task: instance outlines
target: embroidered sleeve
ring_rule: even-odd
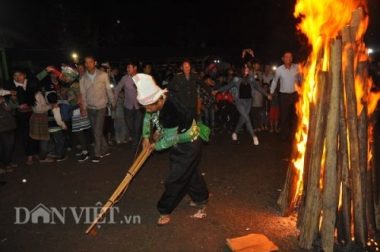
[[[145,138],[149,138],[151,134],[151,119],[152,115],[153,114],[146,112],[144,116],[142,132],[142,137]]]
[[[178,132],[178,127],[174,127],[176,128],[167,128],[163,129],[161,138],[159,140],[155,145],[155,150],[159,151],[162,150],[169,148],[177,144],[178,142],[178,137],[177,130]]]

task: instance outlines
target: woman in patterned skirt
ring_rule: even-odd
[[[70,67],[66,66],[62,68],[62,75],[61,80],[67,83],[71,83],[70,87],[68,91],[68,101],[70,105],[74,108],[72,116],[72,131],[77,138],[79,142],[81,147],[81,151],[75,155],[79,156],[78,162],[84,162],[89,158],[90,136],[89,130],[91,126],[90,122],[87,116],[82,116],[80,112],[81,101],[81,97],[78,79],[79,76],[78,71]]]

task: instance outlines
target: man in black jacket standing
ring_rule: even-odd
[[[197,114],[197,107],[198,87],[198,83],[199,79],[197,75],[191,72],[191,64],[189,60],[184,60],[182,63],[182,72],[174,76],[173,80],[170,82],[168,87],[169,93],[173,94],[173,97],[175,97],[175,102],[184,109],[189,117],[196,118]]]

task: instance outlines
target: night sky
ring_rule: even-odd
[[[298,54],[305,54],[305,41],[297,32],[295,28],[296,21],[293,17],[293,12],[295,0],[216,1],[185,1],[165,0],[149,1],[145,0],[135,1],[106,1],[102,2],[46,0],[38,1],[17,1],[1,0],[0,5],[0,35],[2,43],[8,47],[49,49],[64,48],[76,49],[81,48],[106,48],[150,47],[187,48],[191,51],[199,48],[236,48],[249,47],[253,48],[259,58],[278,58],[284,50],[291,50]],[[369,46],[380,50],[380,37],[376,32],[380,31],[379,17],[380,9],[380,0],[369,0],[371,22],[366,40]]]

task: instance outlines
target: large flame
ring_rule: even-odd
[[[366,1],[362,0],[297,0],[294,13],[295,17],[301,19],[297,27],[308,39],[311,48],[311,52],[305,64],[301,66],[300,70],[303,77],[302,87],[300,89],[300,99],[296,106],[297,114],[299,118],[295,138],[295,142],[297,150],[297,154],[291,158],[298,175],[296,183],[296,198],[302,194],[303,185],[302,181],[303,177],[304,160],[308,135],[310,115],[310,108],[316,101],[316,96],[317,74],[321,71],[329,71],[330,46],[331,40],[339,36],[344,27],[350,24],[352,16],[352,12],[359,7],[366,9]],[[372,93],[365,89],[371,87],[371,83],[363,83],[370,82],[370,77],[364,80],[356,76],[355,83],[358,107],[358,114],[363,110],[363,102],[368,102],[368,114],[372,114],[375,109],[380,95]],[[361,21],[356,34],[356,40],[358,44],[352,45],[355,49],[357,57],[355,60],[355,73],[358,66],[358,63],[367,60],[366,47],[362,40],[368,25],[368,16]]]

